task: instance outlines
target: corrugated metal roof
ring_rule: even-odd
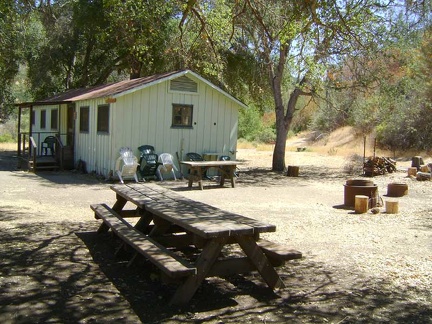
[[[74,89],[40,101],[21,103],[16,105],[22,107],[33,105],[43,105],[58,104],[105,97],[116,97],[123,94],[130,93],[157,83],[176,78],[188,74],[192,75],[204,82],[216,90],[224,94],[233,100],[237,102],[242,106],[247,107],[237,99],[195,73],[189,70],[183,70],[179,71],[176,71],[139,78],[130,80],[126,80],[115,83],[97,86],[89,88]]]
[[[99,98],[104,97],[111,97],[130,90],[142,87],[142,86],[165,78],[180,72],[178,71],[173,72],[161,74],[140,78],[130,80],[126,80],[114,83],[87,88],[71,90],[41,101],[41,102],[48,103],[66,101],[75,101]]]

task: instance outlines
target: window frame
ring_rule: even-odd
[[[97,106],[97,134],[109,134],[110,130],[110,120],[109,122],[110,116],[110,105],[108,104],[101,104]]]
[[[193,128],[193,114],[194,106],[191,104],[183,104],[173,103],[172,106],[172,111],[171,128]],[[191,111],[187,112],[186,116],[183,116],[183,112],[179,114],[175,112],[175,109],[186,109]],[[184,119],[185,117],[189,117],[189,121],[188,124],[184,123]],[[176,122],[177,118],[175,117],[180,117],[180,122]]]
[[[35,110],[31,110],[31,115],[30,117],[31,121],[31,125],[34,126],[36,125],[36,112]]]
[[[58,109],[51,109],[50,114],[51,119],[50,122],[51,130],[58,130]]]
[[[79,129],[80,133],[89,133],[90,127],[90,107],[88,106],[80,106],[79,119],[80,117],[79,124]],[[83,119],[84,115],[87,118]]]
[[[43,108],[40,112],[40,129],[46,129],[46,110],[44,109]]]

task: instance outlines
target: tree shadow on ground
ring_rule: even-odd
[[[100,235],[93,232],[76,233],[89,249],[94,261],[128,301],[135,312],[143,322],[206,322],[213,320],[226,323],[246,323],[260,321],[312,323],[317,322],[362,322],[367,323],[375,321],[392,322],[406,321],[419,323],[432,317],[432,308],[426,304],[414,302],[406,299],[407,295],[405,291],[393,291],[390,284],[373,278],[363,278],[357,275],[348,275],[337,269],[329,269],[327,265],[306,258],[302,260],[290,262],[278,270],[288,288],[274,292],[265,285],[258,274],[232,276],[224,279],[214,278],[207,279],[199,289],[188,305],[180,307],[167,304],[177,285],[163,285],[158,278],[156,269],[143,259],[127,268],[128,257],[119,258],[114,256],[117,243],[109,234]]]
[[[235,180],[237,184],[243,187],[284,187],[291,186],[299,187],[308,185],[312,182],[319,181],[324,178],[328,180],[340,180],[343,185],[346,179],[349,175],[339,170],[326,168],[317,168],[314,166],[306,165],[302,165],[300,173],[298,177],[290,177],[286,175],[286,172],[276,172],[266,168],[255,168],[241,171]],[[160,185],[168,187],[175,191],[179,191],[200,190],[198,185],[195,182],[191,188],[185,186],[182,181],[180,184],[161,182]],[[217,181],[213,180],[204,180],[203,185],[204,189],[210,189],[215,190],[223,188],[219,186]],[[230,181],[226,180],[225,183],[225,187],[231,186]]]
[[[310,165],[302,165],[300,169],[298,177],[290,177],[286,175],[286,172],[276,172],[269,169],[261,168],[257,168],[246,170],[241,172],[237,181],[244,186],[252,186],[256,187],[263,186],[285,186],[290,183],[297,186],[301,185],[302,182],[307,181],[318,181],[323,178],[336,180],[340,179],[343,180],[349,175],[338,169],[334,169],[326,167],[320,168]]]
[[[13,151],[8,150],[4,151],[0,151],[0,171],[13,171],[17,170],[18,160],[16,151]]]
[[[15,151],[0,151],[0,171],[8,171],[13,172],[12,176],[25,179],[30,181],[34,181],[43,186],[55,186],[59,184],[68,185],[90,185],[109,184],[111,183],[93,174],[85,174],[75,170],[53,171],[39,171],[36,173],[30,173],[25,169],[21,169],[17,168],[18,162],[18,158]]]
[[[118,321],[129,319],[136,322],[136,316],[122,297],[113,289],[111,284],[90,259],[86,249],[73,232],[85,229],[82,224],[62,223],[32,223],[28,224],[17,224],[1,227],[0,244],[0,256],[2,263],[0,274],[0,323],[54,323],[105,322]]]
[[[432,317],[432,310],[429,292],[422,291],[414,292],[420,297],[415,300],[411,299],[413,292],[406,290],[394,290],[390,283],[374,278],[364,278],[354,272],[349,274],[340,269],[333,269],[306,256],[301,260],[290,262],[278,269],[287,287],[276,292],[269,290],[257,274],[230,277],[225,280],[212,277],[203,283],[189,304],[182,307],[167,305],[177,286],[162,284],[153,266],[142,259],[128,267],[129,255],[115,256],[114,252],[118,243],[110,234],[96,234],[96,222],[74,223],[69,222],[57,223],[46,223],[16,224],[7,227],[1,226],[0,255],[2,262],[0,281],[0,321],[4,323],[44,323],[48,322],[71,323],[97,322],[146,323],[238,323],[269,322],[314,323],[333,322],[354,323],[391,322],[427,323]]]

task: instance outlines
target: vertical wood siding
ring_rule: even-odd
[[[87,171],[103,175],[107,177],[114,171],[120,148],[126,146],[134,150],[135,154],[139,156],[138,147],[145,144],[153,145],[157,154],[166,152],[174,155],[183,149],[183,159],[187,152],[196,152],[201,154],[210,152],[229,155],[229,150],[236,150],[239,105],[235,102],[212,88],[198,79],[194,79],[198,84],[198,93],[182,93],[169,90],[169,81],[163,82],[141,90],[118,97],[115,103],[110,103],[110,134],[97,134],[97,106],[105,103],[105,99],[89,100],[80,101],[76,103],[76,124],[75,163],[80,159],[86,162]],[[192,129],[184,128],[171,128],[173,103],[193,105],[193,116]],[[90,106],[89,113],[90,125],[88,133],[80,133],[79,127],[80,113],[80,106]],[[65,115],[66,111],[62,111],[61,116]]]

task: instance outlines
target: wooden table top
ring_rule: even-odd
[[[206,167],[216,166],[214,167],[221,166],[235,166],[242,163],[242,162],[234,160],[229,160],[225,161],[181,161],[180,164],[189,165],[187,166],[196,167]]]
[[[161,218],[166,220],[204,238],[235,236],[236,235],[251,235],[266,232],[273,232],[277,229],[274,225],[261,222],[254,219],[220,209],[210,205],[192,200],[178,194],[170,190],[155,184],[148,184],[135,183],[124,185],[115,185],[110,188],[125,199]]]

